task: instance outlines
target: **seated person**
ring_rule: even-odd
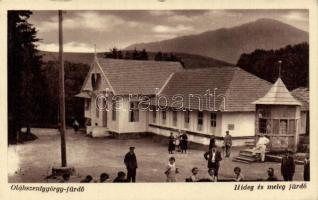
[[[113,182],[116,183],[120,183],[127,182],[126,178],[126,174],[124,172],[120,171],[121,172],[118,172],[117,176],[114,180]]]
[[[187,177],[186,182],[195,182],[199,180],[197,176],[197,175],[199,171],[200,170],[196,167],[195,167],[191,170],[192,174],[188,179]]]
[[[92,176],[88,175],[85,177],[86,178],[80,181],[82,183],[89,183],[93,180]]]
[[[201,179],[197,182],[217,182],[217,176],[215,174],[215,169],[211,168],[208,170],[208,174],[206,178],[202,179]]]
[[[278,181],[277,177],[274,175],[274,169],[272,168],[268,168],[267,173],[268,175],[268,179],[267,177],[266,181]]]
[[[100,176],[100,182],[102,183],[109,182],[109,175],[106,173],[102,173]]]
[[[235,176],[233,180],[237,182],[242,181],[244,180],[244,176],[243,175],[241,172],[241,168],[239,167],[235,167],[234,170],[234,174]]]

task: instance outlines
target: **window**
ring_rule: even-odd
[[[185,111],[184,120],[184,126],[185,128],[189,128],[190,118],[190,111],[188,110]]]
[[[173,111],[173,126],[177,126],[177,111]]]
[[[283,119],[281,119],[280,122],[280,127],[279,125],[280,129],[280,134],[286,135],[287,133],[287,120]]]
[[[154,106],[152,113],[152,117],[153,123],[156,123],[157,116],[157,112],[155,107]]]
[[[288,134],[294,135],[296,132],[296,120],[294,119],[290,119],[289,121],[288,128],[289,126],[288,130]]]
[[[212,127],[216,127],[216,120],[217,116],[216,113],[211,113],[210,118],[210,126]]]
[[[139,120],[139,115],[138,102],[130,102],[129,118],[129,121],[132,122],[138,122]]]
[[[116,105],[117,107],[116,101],[113,101],[112,104],[112,120],[115,121],[116,121],[116,116],[117,118],[116,113],[117,115],[116,110]]]
[[[97,90],[101,83],[101,75],[97,73],[93,73],[95,74],[92,74],[91,79],[92,87],[94,91]]]
[[[166,112],[164,109],[162,112],[162,124],[166,124]]]
[[[203,113],[204,112],[200,111],[198,113],[198,128],[197,126],[198,131],[202,131],[203,127]]]

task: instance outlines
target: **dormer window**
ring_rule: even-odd
[[[98,89],[98,85],[99,87],[101,83],[101,77],[99,73],[96,73],[92,74],[91,80],[92,86],[92,87],[94,91]]]

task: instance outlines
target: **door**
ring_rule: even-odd
[[[103,127],[107,127],[107,110],[105,109],[101,112],[103,112]]]

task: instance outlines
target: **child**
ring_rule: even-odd
[[[197,176],[197,175],[199,171],[200,170],[196,167],[195,167],[191,170],[192,174],[189,179],[190,182],[197,182],[199,180]]]
[[[112,181],[115,183],[120,183],[127,182],[126,178],[126,174],[122,171],[120,171],[117,173],[117,177]]]
[[[178,170],[178,168],[176,168],[175,163],[175,159],[174,157],[170,157],[169,160],[169,162],[167,166],[166,167],[165,173],[167,177],[166,183],[167,182],[176,182],[176,174],[179,173]]]
[[[215,169],[214,168],[210,168],[208,171],[208,175],[207,179],[211,182],[217,182],[217,176],[215,174]]]
[[[241,168],[240,167],[236,167],[235,166],[234,171],[235,176],[233,180],[237,182],[245,180],[244,179],[244,177],[242,173],[241,172]]]
[[[106,173],[102,173],[100,176],[100,182],[102,183],[109,182],[109,175]]]

